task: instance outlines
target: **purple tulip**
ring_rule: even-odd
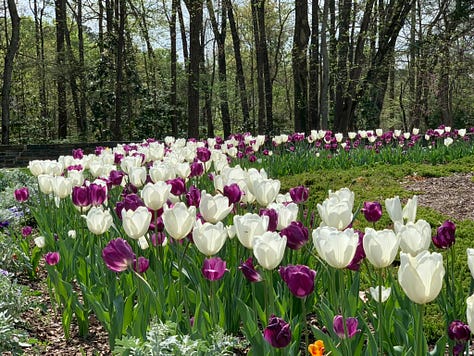
[[[242,192],[238,184],[234,183],[232,183],[232,184],[224,186],[223,191],[223,195],[227,197],[229,200],[229,205],[232,204],[238,203],[241,199],[242,195]]]
[[[49,252],[45,254],[44,258],[47,264],[52,266],[56,265],[59,261],[60,260],[60,256],[59,252]]]
[[[280,236],[287,236],[287,247],[293,250],[297,250],[306,244],[309,238],[309,233],[307,228],[299,221],[292,221],[288,226],[280,231]]]
[[[121,185],[123,178],[125,174],[123,171],[112,170],[109,175],[108,179],[108,183],[109,183],[114,186],[118,186]]]
[[[73,149],[72,151],[72,155],[74,159],[82,159],[84,155],[83,150],[80,148],[76,149]]]
[[[201,196],[201,192],[196,186],[192,185],[186,194],[186,201],[188,206],[194,206],[199,207]]]
[[[433,236],[432,241],[435,246],[442,249],[447,249],[455,243],[455,234],[456,226],[451,220],[446,220],[437,230],[437,235]]]
[[[260,209],[259,214],[261,216],[265,216],[265,215],[269,217],[268,230],[272,232],[276,231],[278,224],[278,214],[276,210],[271,208],[267,209]]]
[[[17,201],[21,203],[22,203],[28,200],[29,196],[29,192],[28,187],[21,187],[23,188],[16,189],[14,192],[14,196]]]
[[[363,241],[364,233],[361,231],[355,230],[358,234],[359,235],[359,239],[355,254],[352,260],[346,268],[347,268],[353,271],[357,271],[360,269],[360,265],[362,261],[366,256],[363,246]]]
[[[264,330],[263,335],[266,341],[271,345],[276,348],[283,348],[287,346],[291,341],[292,336],[291,331],[290,324],[286,322],[281,318],[271,315],[267,326]]]
[[[208,162],[211,156],[211,152],[208,148],[204,147],[198,147],[196,151],[196,157],[202,162]]]
[[[102,251],[102,257],[107,267],[111,270],[115,272],[121,272],[126,270],[133,265],[136,258],[131,247],[125,239],[118,238],[110,241],[107,245]]]
[[[104,203],[107,197],[107,190],[106,186],[99,184],[98,184],[93,183],[89,185],[89,190],[90,204],[96,206],[100,205]]]
[[[167,184],[171,185],[171,193],[176,196],[180,196],[180,195],[185,193],[186,191],[185,182],[183,178],[179,177],[178,178],[172,179],[166,181]]]
[[[190,173],[189,178],[196,177],[203,175],[204,171],[204,168],[202,163],[198,162],[192,162],[190,166]]]
[[[87,186],[74,186],[72,190],[71,198],[74,205],[78,207],[86,207],[90,205],[90,200],[89,187]]]
[[[127,210],[131,210],[135,211],[139,206],[145,206],[144,202],[142,201],[138,195],[134,194],[128,194],[120,201],[116,203],[115,210],[116,213],[119,218],[122,219],[122,211],[123,209]]]
[[[23,228],[22,226],[21,233],[23,237],[27,237],[27,236],[31,235],[32,231],[32,227],[30,226],[24,226]]]
[[[376,222],[381,218],[382,214],[382,207],[380,203],[376,201],[374,202],[364,202],[364,206],[361,210],[364,215],[366,220],[369,222]]]
[[[352,338],[356,333],[360,331],[360,329],[357,329],[358,323],[358,319],[354,317],[347,317],[349,318],[345,318],[345,322],[347,331],[347,336],[348,338]],[[346,337],[343,324],[343,316],[341,315],[336,315],[333,320],[333,329],[334,331],[341,339]]]
[[[309,194],[309,189],[303,186],[297,186],[299,187],[290,188],[289,192],[290,196],[293,201],[293,202],[297,204],[306,202],[308,198]]]
[[[149,266],[149,260],[146,258],[141,256],[135,261],[134,266],[134,270],[140,274],[145,273]]]
[[[263,279],[260,274],[256,271],[254,266],[253,263],[253,258],[249,257],[245,262],[241,262],[240,266],[238,267],[242,272],[247,280],[251,282],[259,282],[263,280]]]
[[[218,257],[215,257],[211,258],[205,259],[203,264],[202,269],[203,276],[207,279],[211,281],[213,281],[221,279],[226,271],[226,262]]]
[[[466,348],[466,344],[464,343],[456,343],[454,347],[453,346],[452,355],[455,356],[456,356],[464,354],[465,348]]]
[[[450,324],[448,328],[448,334],[449,338],[459,343],[463,343],[467,342],[470,338],[470,329],[468,325],[459,320],[455,320],[450,323]]]
[[[305,298],[313,292],[314,288],[314,280],[316,275],[315,271],[304,265],[289,265],[285,267],[281,266],[279,270],[280,275],[284,282],[286,283],[292,294],[299,298]]]

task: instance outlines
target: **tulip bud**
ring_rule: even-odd
[[[149,260],[146,258],[141,256],[135,261],[134,266],[134,270],[139,273],[141,274],[146,272],[146,271],[149,267]]]
[[[289,192],[290,196],[294,203],[298,204],[306,202],[308,198],[309,194],[309,189],[303,186],[297,186],[299,187],[290,188]]]
[[[45,245],[45,237],[43,236],[39,236],[34,239],[34,241],[35,245],[40,248],[43,248]]]
[[[107,267],[111,270],[115,272],[121,272],[126,270],[133,265],[136,258],[131,247],[125,239],[118,238],[110,241],[107,245],[102,251],[102,257]]]
[[[384,286],[381,287],[379,286],[375,287],[371,287],[370,286],[369,291],[372,297],[375,301],[380,302],[380,297],[379,293],[380,293],[379,289],[382,288],[381,297],[381,302],[384,303],[389,297],[391,293],[391,289],[389,286],[388,288]]]
[[[304,265],[289,265],[285,267],[280,267],[279,273],[284,282],[286,283],[292,294],[299,298],[305,298],[313,292],[314,288],[314,280],[316,275],[315,271]]]
[[[27,237],[27,236],[31,235],[32,231],[32,227],[30,226],[24,226],[23,228],[22,226],[21,233],[23,237]]]
[[[437,234],[432,238],[433,244],[437,247],[442,249],[446,249],[452,246],[455,242],[455,235],[456,225],[452,222],[450,220],[446,220],[437,230]]]
[[[360,329],[357,329],[358,323],[358,319],[354,317],[349,317],[345,318],[341,315],[336,315],[333,320],[333,329],[336,334],[342,339],[347,338],[352,338],[356,333],[360,332]],[[344,325],[343,321],[345,321],[346,326],[344,329]],[[345,331],[345,330],[347,330],[347,335]]]
[[[55,265],[59,262],[60,258],[59,252],[49,252],[44,255],[45,262],[49,265],[53,266]]]
[[[29,192],[28,187],[25,187],[17,189],[14,192],[15,199],[19,202],[22,203],[28,200],[29,196]]]
[[[277,230],[278,222],[278,214],[276,210],[272,208],[268,208],[266,209],[260,209],[259,214],[261,216],[267,216],[268,218],[268,231],[275,231]]]
[[[232,184],[224,186],[223,191],[223,195],[227,197],[229,200],[229,204],[234,204],[240,202],[242,196],[242,192],[238,184],[236,183],[232,183]]]
[[[211,258],[205,259],[203,264],[202,269],[203,276],[207,279],[211,281],[213,281],[221,279],[226,271],[227,271],[226,266],[226,262],[218,257],[215,257]]]
[[[283,348],[289,345],[292,337],[291,332],[290,324],[286,322],[281,318],[271,315],[267,326],[264,330],[264,337],[267,342],[272,346],[278,348]]]
[[[450,323],[450,324],[448,328],[448,334],[449,338],[459,343],[465,343],[469,341],[471,332],[469,326],[461,321],[459,320],[455,320]]]
[[[364,215],[365,219],[369,222],[376,222],[381,218],[382,214],[382,208],[380,203],[378,202],[364,202],[364,206],[361,210]]]
[[[249,257],[245,262],[241,262],[241,263],[238,268],[241,270],[245,277],[249,282],[259,282],[263,280],[263,279],[260,274],[256,271],[254,266],[252,257]]]
[[[89,207],[90,203],[89,187],[85,186],[76,186],[71,189],[73,190],[72,191],[71,198],[74,205],[81,208],[85,208]]]
[[[280,234],[287,237],[287,245],[290,249],[297,250],[306,244],[309,238],[309,233],[307,228],[299,221],[293,221],[285,228],[281,230]]]

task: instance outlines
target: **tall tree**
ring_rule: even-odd
[[[211,0],[207,0],[207,9],[209,13],[212,28],[217,46],[218,70],[219,88],[218,93],[220,101],[221,116],[223,125],[224,137],[228,137],[231,133],[231,123],[228,100],[227,79],[227,75],[226,54],[225,50],[227,15],[227,10],[225,2],[222,3],[220,24],[220,30],[218,21],[216,17],[212,1]]]
[[[112,135],[115,140],[122,140],[122,127],[123,95],[124,77],[125,45],[125,26],[127,9],[126,11],[126,0],[118,0],[116,8],[117,28],[116,35],[117,33],[116,63],[115,98],[115,107],[114,124],[112,128]]]
[[[19,47],[20,37],[20,17],[19,17],[16,5],[15,0],[8,0],[8,9],[10,14],[12,30],[10,40],[8,44],[7,51],[5,56],[2,89],[2,144],[10,144],[10,97],[12,80],[12,76],[14,59]]]
[[[319,35],[320,37],[319,28],[319,10],[320,12],[318,1],[313,1],[312,4],[311,38],[309,65],[309,86],[308,93],[309,97],[308,104],[308,112],[310,129],[320,129],[319,105],[320,91],[320,66]]]
[[[190,48],[189,55],[188,78],[188,137],[199,138],[199,111],[200,96],[199,83],[200,73],[201,45],[200,36],[202,28],[203,16],[203,0],[185,0],[186,5],[189,13],[189,34]]]
[[[231,33],[232,41],[233,42],[234,56],[236,64],[236,79],[238,83],[241,106],[242,112],[243,122],[242,127],[245,132],[249,131],[253,128],[250,121],[250,117],[248,100],[244,70],[241,53],[241,49],[240,40],[234,15],[232,4],[231,0],[224,0],[227,11]]]
[[[310,30],[308,22],[308,4],[307,0],[295,0],[295,26],[293,39],[292,58],[294,93],[294,127],[296,132],[307,132],[309,127],[308,118],[308,89],[307,48],[310,34]]]
[[[55,0],[56,37],[56,60],[57,96],[58,127],[58,139],[65,139],[68,134],[68,117],[67,104],[66,85],[67,81],[65,72],[66,64],[65,38],[67,22],[66,21],[66,0]]]

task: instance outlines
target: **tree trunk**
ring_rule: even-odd
[[[38,8],[38,1],[34,0],[33,7],[33,12],[35,24],[35,38],[36,60],[37,66],[36,70],[38,78],[37,85],[38,83],[38,93],[40,109],[40,118],[43,125],[43,136],[46,140],[49,136],[49,132],[47,122],[49,118],[47,97],[46,96],[45,62],[44,49],[44,41],[42,21],[44,11],[44,7]]]
[[[170,36],[171,40],[170,57],[170,99],[171,114],[170,121],[171,119],[172,136],[177,137],[178,135],[177,118],[177,35],[176,31],[177,11],[177,4],[178,0],[172,0],[172,4],[170,24]]]
[[[12,78],[14,59],[19,47],[20,33],[20,18],[17,11],[15,0],[8,0],[8,8],[11,19],[12,32],[5,57],[2,88],[2,144],[10,144],[10,97]]]
[[[125,31],[126,9],[126,0],[119,0],[117,4],[117,9],[118,27],[116,32],[117,36],[116,70],[115,91],[115,118],[112,130],[113,139],[119,141],[122,139],[122,123],[123,79],[123,73],[125,57]]]
[[[225,51],[226,27],[227,10],[224,2],[221,11],[221,27],[220,32],[212,2],[211,0],[207,0],[207,6],[215,39],[217,43],[217,47],[218,53],[217,52],[218,63],[219,95],[222,120],[224,135],[225,138],[229,137],[231,133],[231,121],[228,101],[227,80],[226,54]]]
[[[266,127],[265,133],[269,135],[273,134],[273,98],[272,81],[270,73],[270,66],[268,53],[268,49],[266,37],[265,12],[265,0],[260,0],[260,4],[257,8],[257,15],[259,30],[259,45],[261,49],[262,54],[264,81],[265,105],[266,123],[265,127]]]
[[[56,54],[57,76],[57,88],[58,132],[58,139],[66,139],[68,132],[67,98],[66,93],[66,77],[64,70],[66,63],[65,43],[66,21],[66,0],[55,0],[56,33]]]
[[[348,69],[349,37],[349,31],[352,2],[351,0],[343,0],[343,3],[339,13],[339,32],[337,58],[337,76],[335,82],[336,88],[334,122],[334,131],[339,132],[346,133],[349,126],[349,115],[350,109],[348,101],[348,88],[349,76]]]
[[[199,117],[200,91],[199,87],[200,71],[201,49],[200,36],[202,28],[203,14],[203,4],[202,0],[187,0],[186,5],[188,9],[190,21],[189,30],[190,45],[188,75],[188,138],[199,138]]]
[[[308,112],[310,129],[320,129],[319,102],[320,92],[319,94],[320,69],[319,34],[319,6],[318,1],[313,1],[312,6],[311,40],[310,48],[309,71],[309,89],[308,94],[309,98],[308,107]]]
[[[250,131],[252,127],[250,120],[249,107],[246,87],[244,71],[242,61],[240,45],[240,39],[238,33],[237,28],[234,17],[233,12],[232,4],[230,0],[224,0],[226,5],[229,22],[233,44],[235,61],[236,63],[236,79],[238,83],[242,112],[243,119],[243,123],[242,127],[243,131]]]
[[[258,95],[258,134],[266,134],[266,121],[265,88],[264,76],[263,59],[263,55],[260,40],[260,26],[259,26],[257,10],[259,6],[262,6],[260,0],[251,0],[252,12],[252,16],[254,36],[255,47],[256,57],[257,81]]]
[[[78,73],[79,81],[80,107],[80,114],[81,118],[79,130],[79,134],[82,140],[86,139],[87,135],[87,120],[86,97],[86,88],[85,69],[84,46],[83,26],[82,21],[82,0],[78,0],[77,5],[77,17],[78,39],[78,43],[79,69]]]
[[[295,27],[293,39],[292,58],[294,93],[294,128],[296,132],[307,132],[309,127],[308,122],[308,84],[307,55],[306,53],[310,34],[310,30],[308,22],[308,4],[307,0],[295,0]]]
[[[321,129],[328,129],[329,103],[329,95],[330,73],[330,63],[328,49],[326,30],[328,22],[328,14],[329,10],[328,1],[326,0],[324,3],[323,12],[323,16],[321,30],[321,44],[322,62],[321,95],[320,101],[321,113]]]

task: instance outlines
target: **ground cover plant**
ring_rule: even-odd
[[[315,132],[310,135],[275,136],[272,140],[239,134],[226,141],[217,138],[199,141],[168,138],[162,142],[152,140],[108,149],[99,147],[95,155],[83,155],[80,150],[54,161],[32,161],[29,168],[38,181],[39,193],[32,196],[27,188],[15,187],[16,200],[35,217],[38,234],[28,237],[17,233],[17,241],[30,241],[28,259],[33,262],[40,251],[45,260],[50,289],[62,311],[63,332],[68,336],[74,319],[84,336],[88,331],[90,314],[94,314],[107,330],[111,347],[119,351],[159,349],[164,341],[193,345],[195,352],[205,354],[214,343],[210,335],[244,335],[246,342],[229,342],[221,350],[228,353],[228,347],[255,355],[309,352],[317,355],[323,348],[330,354],[423,354],[430,353],[461,352],[468,347],[471,302],[467,299],[471,292],[466,250],[471,246],[472,223],[461,221],[452,222],[432,209],[417,207],[417,197],[401,188],[398,180],[409,175],[443,175],[455,171],[473,171],[472,145],[464,131],[441,128],[425,135],[396,133],[360,132],[346,139],[329,132]]]

